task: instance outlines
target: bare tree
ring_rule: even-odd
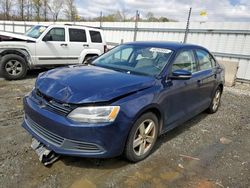
[[[10,14],[14,4],[13,1],[14,0],[1,0],[0,3],[1,6],[0,6],[2,10],[4,17],[4,19],[9,20],[11,18],[11,14]]]
[[[26,20],[30,21],[32,18],[32,11],[33,9],[32,0],[27,0],[26,11]]]
[[[62,0],[51,0],[49,3],[49,8],[52,14],[54,22],[55,21],[59,20],[58,19],[58,17],[63,7],[64,3],[64,1]]]
[[[154,15],[152,12],[148,12],[146,15],[147,21],[152,22],[158,21],[158,20]]]
[[[44,21],[47,21],[48,17],[49,5],[49,0],[43,0],[43,11]]]
[[[42,6],[42,2],[44,1],[40,0],[32,0],[33,4],[33,7],[36,15],[35,19],[38,21],[42,20],[40,18],[40,16]]]
[[[73,21],[75,21],[78,16],[78,13],[75,5],[75,1],[73,0],[66,0],[65,3],[65,7],[64,11],[65,15],[66,16],[68,20]]]
[[[129,9],[122,9],[121,12],[122,18],[123,16],[123,21],[126,21],[127,20],[127,16],[129,12]]]
[[[22,21],[25,20],[25,10],[27,2],[26,0],[18,0],[17,2],[17,6],[19,10],[19,14],[20,18]]]

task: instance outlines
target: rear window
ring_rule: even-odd
[[[85,30],[79,29],[69,29],[69,37],[71,42],[87,42],[86,35],[86,34]]]
[[[102,43],[102,40],[101,35],[99,31],[88,31],[90,32],[91,42],[96,43]]]

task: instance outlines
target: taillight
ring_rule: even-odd
[[[108,50],[108,49],[107,45],[104,45],[104,52],[105,54]]]

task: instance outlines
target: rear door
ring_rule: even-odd
[[[36,60],[37,64],[49,65],[62,64],[67,64],[68,56],[68,46],[66,40],[65,28],[61,27],[54,27],[49,30],[41,40],[36,43]],[[47,40],[44,39],[47,38]]]
[[[102,33],[99,30],[89,29],[90,43],[90,48],[93,49],[97,49],[101,52],[103,53],[104,51],[104,47],[105,43],[103,39]]]
[[[217,77],[215,65],[215,61],[211,55],[205,50],[201,49],[195,49],[195,52],[196,56],[199,66],[199,71],[197,74],[198,78],[199,76],[198,83],[198,88],[199,94],[197,100],[199,100],[199,104],[201,108],[206,109],[209,105],[212,99],[212,96],[214,88],[216,84],[216,79]]]
[[[71,64],[75,64],[79,63],[80,57],[81,54],[84,49],[88,49],[89,47],[89,43],[87,39],[86,32],[87,31],[83,28],[70,28],[69,26],[68,30],[69,36],[69,50],[68,54],[69,58],[69,63]]]

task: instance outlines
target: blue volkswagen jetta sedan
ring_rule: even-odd
[[[34,138],[56,153],[66,155],[87,157],[104,158],[112,157],[124,154],[128,160],[136,162],[146,158],[152,151],[158,136],[168,131],[200,113],[206,110],[210,113],[215,113],[219,108],[224,81],[224,71],[207,49],[196,45],[164,42],[133,42],[120,45],[99,57],[87,65],[72,66],[54,69],[40,74],[36,80],[35,87],[29,95],[24,98],[24,106],[25,114],[23,126]]]

